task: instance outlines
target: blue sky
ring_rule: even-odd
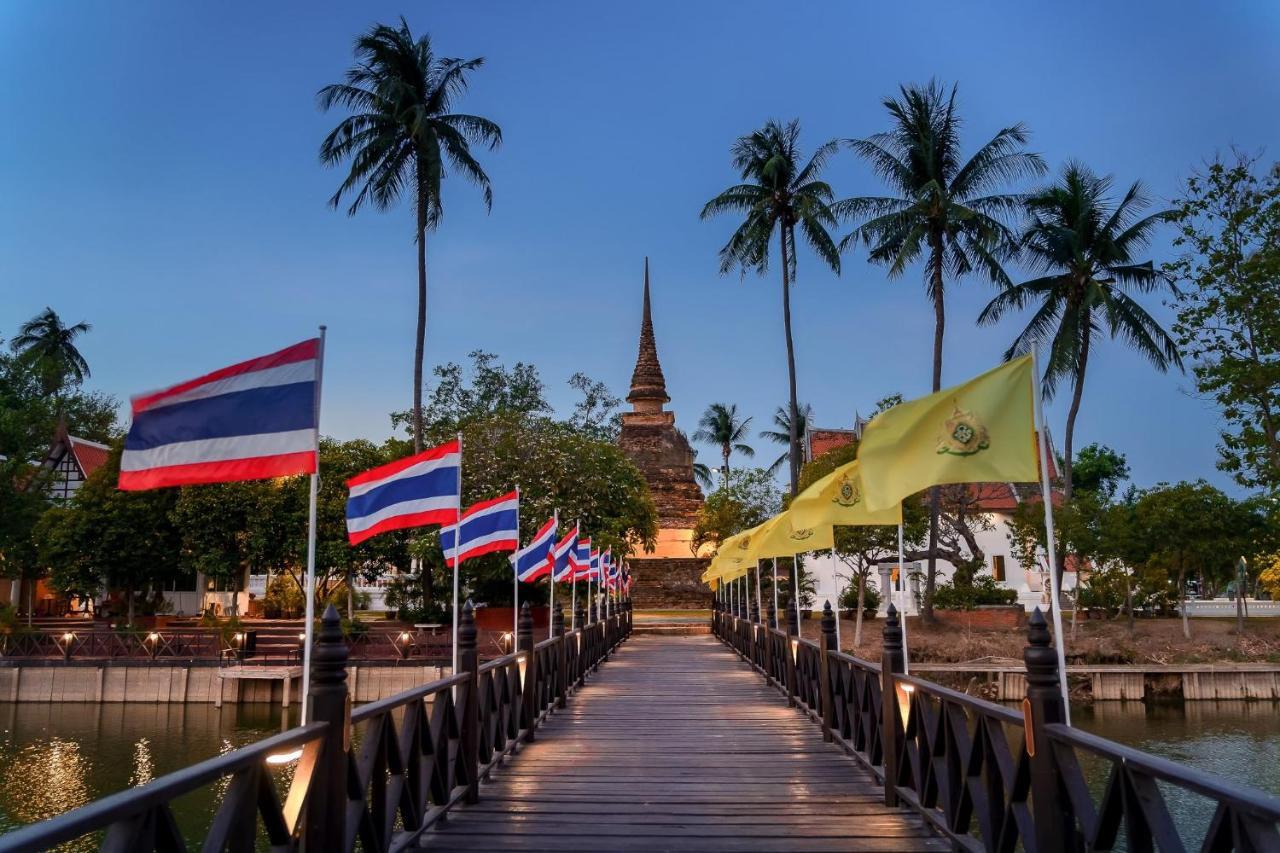
[[[429,241],[428,367],[482,348],[540,366],[553,403],[566,410],[575,397],[565,380],[582,369],[624,395],[635,355],[643,257],[651,257],[658,345],[680,424],[690,432],[709,401],[736,402],[762,427],[787,394],[777,277],[719,277],[716,254],[733,223],[698,221],[701,204],[735,180],[727,159],[732,141],[772,117],[801,119],[805,145],[877,132],[887,126],[880,100],[904,81],[958,81],[968,151],[1006,124],[1023,120],[1052,168],[1073,157],[1124,182],[1142,178],[1157,199],[1172,198],[1189,169],[1234,144],[1255,152],[1277,141],[1280,7],[1269,3],[882,4],[672,3],[492,3],[52,4],[28,2],[0,5],[0,336],[47,305],[96,327],[83,343],[96,387],[124,398],[307,337],[320,322],[330,325],[323,429],[340,437],[386,437],[389,410],[407,408],[410,392],[415,273],[410,212],[346,216],[325,206],[342,175],[318,165],[316,146],[339,116],[319,113],[313,95],[347,68],[354,35],[402,13],[446,55],[487,57],[461,109],[494,118],[504,128],[504,147],[481,157],[496,187],[490,216],[471,187],[455,180],[446,190],[446,220]],[[852,253],[838,279],[804,253],[793,303],[800,391],[824,425],[843,426],[887,393],[928,391],[932,320],[918,272],[893,281]],[[1200,477],[1228,485],[1214,467],[1217,414],[1191,395],[1188,377],[1155,375],[1133,353],[1107,343],[1093,364],[1078,428],[1078,445],[1101,440],[1128,454],[1137,483]],[[944,379],[953,383],[996,363],[1022,318],[979,330],[972,320],[994,291],[977,279],[951,285]],[[845,152],[828,174],[840,196],[877,193],[879,186],[867,168]],[[1060,440],[1066,405],[1049,406],[1050,426]],[[1167,233],[1151,251],[1158,260],[1169,256]]]

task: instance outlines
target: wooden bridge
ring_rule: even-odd
[[[313,657],[311,722],[0,838],[0,851],[33,851],[79,840],[113,851],[183,851],[193,841],[206,850],[394,851],[403,849],[549,851],[955,850],[1046,853],[1094,849],[1280,851],[1280,799],[1067,727],[1054,656],[1043,617],[1032,617],[1026,652],[1027,695],[1019,712],[902,673],[901,631],[894,611],[884,623],[884,655],[878,664],[838,652],[829,607],[820,643],[800,639],[792,607],[782,627],[774,614],[714,611],[711,636],[634,636],[627,604],[603,620],[578,613],[577,630],[565,631],[563,614],[553,614],[553,637],[535,644],[527,612],[521,619],[517,653],[480,665],[470,606],[462,612],[458,673],[352,711],[345,682],[346,649],[333,608],[326,613]],[[226,790],[211,821],[200,827],[179,826],[171,805],[177,797],[216,783]],[[1105,786],[1091,784],[1081,768],[1090,763],[1109,774]],[[1189,810],[1183,795],[1208,805],[1202,821],[1188,820]]]

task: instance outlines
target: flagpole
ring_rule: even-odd
[[[459,589],[458,548],[461,536],[462,493],[462,435],[459,431],[456,436],[459,446],[459,463],[455,529],[451,559],[453,572],[452,585],[453,633],[452,674],[458,674],[459,660]]]
[[[801,624],[800,598],[798,565],[799,563],[798,555],[793,554],[793,593],[794,607],[796,612],[798,636],[803,636]]]
[[[517,499],[516,504],[516,547],[512,563],[513,571],[513,620],[512,647],[514,652],[518,640],[520,607],[519,602],[519,584],[518,561],[520,550],[520,543],[519,534],[520,530],[519,521],[520,488],[518,485],[515,490]]]
[[[307,561],[305,584],[306,592],[302,682],[302,699],[299,723],[306,724],[308,717],[308,706],[310,682],[310,667],[314,628],[315,561],[316,551],[316,526],[319,479],[319,422],[324,351],[327,327],[322,324],[319,328],[315,399],[315,472],[310,476],[309,495]]]
[[[558,540],[558,507],[553,512],[554,525],[550,551],[548,557],[550,564],[550,593],[548,615],[548,637],[553,638],[553,614],[555,603],[555,551]]]
[[[572,556],[571,561],[575,568],[571,576],[571,631],[581,627],[576,624],[576,594],[577,554],[578,538],[580,534],[580,519],[575,521],[575,538],[573,544]]]
[[[1049,475],[1049,460],[1043,410],[1042,394],[1037,347],[1032,347],[1032,367],[1034,387],[1034,398],[1033,403],[1039,454],[1039,467],[1046,528],[1046,538],[1052,599],[1051,606],[1055,647],[1057,652],[1060,687],[1063,699],[1064,721],[1071,726],[1064,640],[1061,613],[1061,602],[1056,555],[1055,531]]]
[[[835,596],[836,597],[835,616],[835,626],[836,650],[840,651],[842,647],[840,626],[842,607],[841,608],[843,590],[839,585],[837,580]],[[834,572],[833,573],[833,579],[836,579]],[[833,562],[834,560],[834,551],[833,553]]]
[[[898,547],[899,569],[899,579],[905,589],[906,572],[904,554],[904,525],[901,519],[898,525]],[[907,638],[907,613],[904,608],[900,620],[902,635],[902,640],[904,667],[904,674],[909,674],[909,656]],[[896,597],[891,583],[890,600]],[[904,597],[901,601],[905,606],[907,602]]]
[[[778,603],[778,581],[777,558],[772,558],[773,568],[773,601],[775,621],[779,614]]]
[[[759,558],[756,562],[756,602],[760,617],[763,618],[764,611],[761,593],[761,584]]]

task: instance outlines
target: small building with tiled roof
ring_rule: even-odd
[[[1024,568],[1012,552],[1010,537],[1012,517],[1021,503],[1041,503],[1041,487],[1037,484],[992,482],[970,484],[968,488],[973,510],[985,516],[985,524],[975,525],[974,538],[985,559],[985,570],[1000,584],[1017,592],[1019,601],[1027,610],[1048,604],[1048,561],[1043,553],[1038,554],[1037,565]],[[853,426],[846,428],[811,427],[806,433],[803,447],[807,462],[859,440],[867,422],[856,415]],[[816,577],[819,604],[826,599],[834,600],[846,583],[839,576],[848,574],[848,569],[838,558],[810,556],[804,564]],[[924,573],[927,567],[924,560],[907,564],[907,576],[922,589]],[[896,560],[881,564],[876,586],[884,590],[896,565]],[[1066,589],[1074,588],[1076,580],[1077,561],[1068,558],[1063,584]],[[948,560],[938,560],[939,583],[954,574],[954,567]],[[1055,481],[1059,477],[1053,452],[1048,460],[1050,480]],[[1061,493],[1055,488],[1050,495],[1056,507],[1061,501]],[[887,609],[888,597],[882,597],[881,610]],[[910,605],[913,613],[915,594]]]
[[[106,463],[111,449],[105,444],[70,435],[64,423],[60,424],[41,467],[49,473],[47,491],[51,500],[61,502],[69,500],[92,473]]]

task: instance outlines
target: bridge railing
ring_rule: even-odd
[[[226,786],[201,845],[207,850],[255,850],[265,843],[272,851],[397,851],[410,847],[456,804],[478,802],[480,780],[536,734],[536,730],[631,632],[631,608],[625,603],[607,619],[587,623],[584,614],[578,614],[579,630],[565,631],[562,611],[553,609],[551,638],[534,643],[532,618],[527,603],[520,614],[516,652],[482,664],[478,660],[474,615],[469,603],[460,615],[458,673],[352,710],[346,674],[348,650],[335,609],[326,609],[313,653],[309,723],[161,777],[145,785],[106,797],[56,817],[0,836],[0,853],[41,850],[96,835],[103,851],[167,851],[188,849],[172,807],[175,799],[215,784]],[[277,771],[292,766],[292,778]]]
[[[1119,744],[1065,725],[1066,698],[1061,693],[1056,657],[1045,620],[1038,609],[1031,618],[1025,652],[1027,691],[1020,710],[992,703],[905,673],[902,632],[896,609],[891,607],[883,629],[883,651],[879,665],[836,650],[834,616],[828,603],[823,613],[821,642],[800,638],[794,608],[788,608],[785,627],[780,630],[772,606],[763,623],[742,611],[713,610],[713,630],[823,730],[823,734],[864,765],[882,785],[886,805],[903,804],[917,811],[957,849],[993,853],[1021,849],[1033,853],[1112,849],[1123,842],[1129,851],[1233,851],[1280,850],[1280,798]],[[1204,827],[1179,814],[1187,798],[1203,798],[1212,816]],[[1107,779],[1104,786],[1091,785],[1085,768],[1102,762]]]

